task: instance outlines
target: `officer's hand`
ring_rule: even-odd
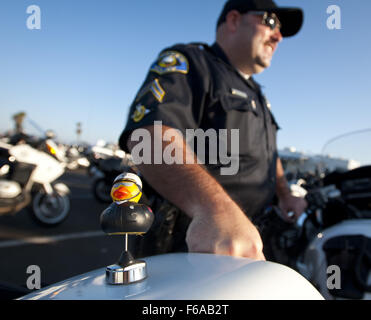
[[[278,204],[281,211],[284,219],[288,222],[294,223],[301,215],[304,212],[308,205],[305,199],[301,197],[297,197],[290,194],[287,195],[279,198],[279,204]],[[295,215],[289,216],[289,212],[293,212],[294,214]]]
[[[263,253],[263,244],[259,233],[256,228],[245,215],[236,204],[235,210],[228,209],[223,212],[219,209],[218,212],[208,213],[203,213],[195,214],[188,229],[186,239],[188,247],[190,252],[211,253],[225,255],[239,256],[246,257],[257,260],[265,260]]]

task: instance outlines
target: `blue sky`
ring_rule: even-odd
[[[92,143],[99,139],[116,142],[125,124],[129,107],[151,64],[163,48],[176,43],[198,41],[213,43],[215,36],[215,23],[225,1],[219,0],[156,1],[152,0],[0,0],[0,23],[0,133],[13,127],[11,115],[19,111],[25,111],[41,128],[54,130],[60,140],[68,142],[75,140],[76,122],[82,122],[82,139]],[[282,128],[278,136],[278,148],[293,146],[304,152],[319,153],[325,142],[333,137],[347,132],[371,127],[370,88],[371,58],[371,40],[368,21],[371,10],[371,0],[276,0],[280,6],[298,6],[304,8],[305,20],[301,32],[294,37],[285,39],[279,46],[271,67],[255,78],[263,85],[277,120]],[[38,5],[41,10],[41,30],[29,30],[25,24],[29,15],[25,12],[29,5]],[[327,7],[335,4],[341,9],[341,30],[331,30],[327,28]],[[26,122],[26,129],[33,130]]]

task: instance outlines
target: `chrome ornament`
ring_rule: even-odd
[[[111,191],[111,196],[113,203],[101,213],[100,221],[103,231],[109,235],[124,235],[125,239],[125,249],[122,253],[117,263],[106,268],[106,283],[116,285],[118,284],[125,285],[137,282],[143,280],[147,277],[146,262],[139,260],[135,260],[128,249],[128,238],[129,234],[137,235],[146,233],[151,226],[154,219],[153,212],[148,206],[138,203],[142,194],[142,183],[139,177],[131,173],[124,173],[115,178]]]

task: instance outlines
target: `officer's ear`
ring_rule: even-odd
[[[226,18],[225,24],[228,31],[232,33],[234,33],[238,30],[239,24],[240,26],[242,16],[241,15],[237,10],[232,10],[227,13]]]

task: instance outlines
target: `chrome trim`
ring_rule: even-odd
[[[145,261],[137,260],[131,264],[127,266],[122,266],[115,264],[116,265],[111,265],[106,268],[106,279],[107,283],[112,284],[129,284],[137,282],[143,280],[147,277],[146,265]]]

